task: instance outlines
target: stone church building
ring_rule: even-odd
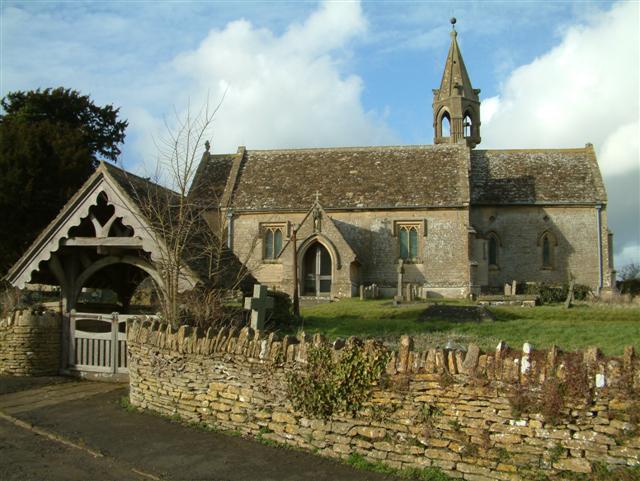
[[[292,294],[297,285],[301,296],[351,297],[358,293],[360,286],[377,285],[385,296],[395,294],[400,265],[405,283],[413,285],[422,297],[459,297],[500,290],[511,281],[563,283],[571,277],[597,291],[610,289],[613,281],[612,238],[607,229],[606,193],[592,145],[570,149],[511,150],[481,150],[480,91],[472,86],[453,30],[440,87],[433,90],[434,145],[266,150],[238,149],[235,154],[211,155],[206,147],[189,195],[205,195],[210,209],[207,221],[224,226],[227,245],[259,283]],[[60,285],[65,312],[72,312],[83,288],[112,286],[125,312],[136,287],[145,276],[162,285],[160,265],[164,243],[140,209],[133,193],[163,188],[108,164],[102,164],[8,272],[6,279],[19,288],[31,283]],[[187,266],[179,289],[188,290],[199,282],[198,266]]]
[[[577,283],[589,285],[595,291],[610,288],[614,279],[612,257],[612,237],[607,228],[605,189],[592,144],[572,149],[483,150],[477,147],[481,143],[480,90],[473,88],[457,42],[457,32],[453,30],[440,87],[433,90],[434,145],[266,150],[251,150],[241,147],[232,155],[204,154],[194,185],[216,185],[220,206],[228,222],[228,243],[241,260],[246,260],[256,280],[273,288],[292,293],[295,287],[294,264],[297,264],[299,293],[306,296],[348,297],[356,295],[360,285],[377,284],[387,296],[395,292],[399,260],[403,265],[405,282],[415,284],[422,296],[459,297],[498,290],[511,281],[563,283],[573,276]]]
[[[225,266],[239,267],[238,261],[251,272],[246,284],[255,280],[273,289],[315,297],[348,297],[356,295],[362,286],[376,285],[382,295],[394,296],[401,270],[404,291],[408,287],[421,297],[460,297],[501,291],[511,281],[563,283],[572,278],[598,292],[611,289],[615,274],[612,261],[612,237],[607,228],[606,193],[592,145],[570,149],[510,150],[481,150],[480,91],[472,87],[453,31],[440,87],[433,91],[434,145],[266,150],[250,150],[240,147],[234,155],[211,155],[207,144],[186,202],[198,201],[212,207],[196,220],[202,227],[208,221],[217,241],[226,241]],[[127,376],[126,322],[139,314],[136,293],[150,278],[161,297],[168,298],[167,292],[185,292],[208,280],[205,262],[200,261],[212,244],[202,244],[196,235],[181,254],[183,265],[175,282],[167,280],[166,258],[171,246],[168,236],[155,226],[148,207],[174,211],[180,200],[177,193],[103,162],[6,274],[6,279],[19,289],[34,283],[59,286],[61,357],[62,372],[111,377]],[[87,292],[108,292],[116,301],[97,304],[86,300]]]

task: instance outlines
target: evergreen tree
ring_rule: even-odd
[[[3,111],[0,115],[0,236],[0,276],[4,273],[24,252],[40,232],[57,214],[65,203],[93,172],[101,159],[115,161],[120,153],[119,145],[124,141],[127,122],[118,120],[118,110],[109,105],[102,107],[95,105],[90,98],[76,91],[60,87],[55,89],[11,92],[0,101]]]

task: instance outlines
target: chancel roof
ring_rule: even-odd
[[[494,150],[471,150],[471,204],[542,204],[546,203],[587,204],[606,203],[606,193],[592,145],[588,144],[585,148],[569,149]]]
[[[468,151],[465,145],[448,145],[444,146],[409,146],[274,150],[246,150],[236,180],[228,184],[234,186],[231,202],[231,208],[243,210],[269,210],[306,208],[317,194],[322,205],[329,209],[442,207],[461,206],[468,202]]]

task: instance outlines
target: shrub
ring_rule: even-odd
[[[640,279],[629,279],[618,282],[618,288],[621,294],[628,294],[634,297],[640,295]]]
[[[295,323],[295,319],[293,313],[293,307],[291,298],[287,293],[279,291],[272,291],[268,291],[268,295],[274,299],[274,309],[267,314],[267,329],[272,330],[280,329],[285,330],[291,329]]]
[[[309,349],[306,368],[300,372],[294,372],[287,375],[289,395],[295,407],[309,416],[326,419],[335,413],[347,413],[354,414],[362,408],[363,403],[369,399],[373,383],[378,381],[389,357],[388,352],[378,349],[368,352],[358,343],[350,342],[341,351],[338,360],[334,363],[332,357],[332,348],[327,345],[315,346]]]
[[[565,283],[560,285],[556,284],[544,283],[529,283],[525,285],[524,293],[530,295],[537,295],[541,304],[561,303],[566,300],[569,290],[569,283]],[[574,284],[574,299],[582,301],[588,299],[592,292],[590,287],[582,284]]]

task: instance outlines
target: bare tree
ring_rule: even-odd
[[[623,281],[636,279],[640,279],[640,263],[633,262],[628,264],[621,268],[618,272],[618,277]]]
[[[132,193],[141,212],[148,221],[158,249],[154,261],[164,284],[159,294],[163,317],[176,325],[187,321],[203,326],[213,321],[229,322],[222,309],[222,299],[225,294],[238,288],[249,275],[247,259],[241,260],[234,256],[226,242],[227,221],[221,201],[221,192],[206,185],[194,186],[193,182],[202,156],[202,146],[206,145],[206,157],[210,147],[207,139],[211,134],[213,120],[223,100],[211,109],[208,102],[195,116],[189,107],[183,115],[175,114],[176,123],[174,128],[165,124],[167,135],[158,145],[158,158],[153,182],[141,182],[139,178],[129,176]],[[197,277],[200,281],[196,287],[191,284],[191,279]]]

